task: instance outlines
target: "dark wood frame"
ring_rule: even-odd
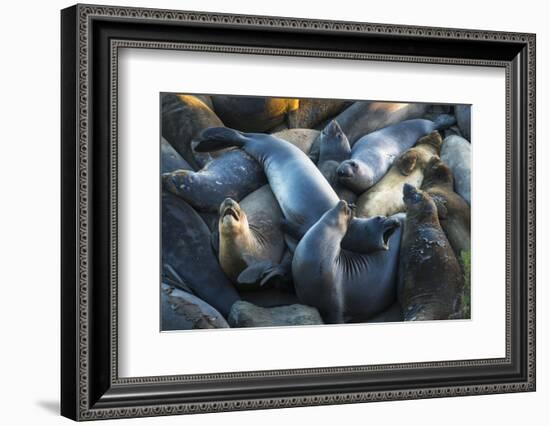
[[[283,407],[525,391],[535,391],[535,34],[526,34],[253,16],[248,16],[87,5],[76,5],[61,12],[62,84],[62,175],[61,414],[76,420]],[[493,66],[506,68],[507,138],[507,168],[506,175],[507,215],[506,286],[507,337],[506,358],[372,366],[358,366],[181,376],[119,378],[117,371],[117,215],[116,121],[117,117],[117,51],[122,47],[195,50],[391,61]]]

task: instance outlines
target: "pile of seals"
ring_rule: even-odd
[[[206,328],[469,318],[469,266],[470,240],[470,142],[464,137],[470,134],[469,106],[331,100],[163,94],[161,152],[162,190],[162,330]]]

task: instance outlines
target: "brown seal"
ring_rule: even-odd
[[[456,255],[460,258],[461,252],[470,250],[470,220],[471,222],[470,208],[467,202],[453,190],[454,181],[452,171],[443,161],[436,157],[433,157],[426,168],[424,181],[422,189],[430,195],[434,201],[438,209],[438,214],[440,223],[454,250]]]
[[[438,217],[437,208],[431,196],[425,192],[418,190],[411,185],[404,184],[403,195],[407,208],[407,212],[401,244],[399,270],[398,299],[401,305],[405,320],[445,320],[455,316],[460,309],[461,293],[463,285],[463,276],[459,263],[449,242],[441,227]]]
[[[363,217],[369,217],[378,215],[382,215],[386,216],[405,211],[405,204],[403,200],[403,184],[408,183],[416,187],[420,187],[422,183],[424,175],[424,170],[432,157],[439,155],[441,147],[443,141],[439,132],[435,131],[427,135],[420,138],[414,147],[408,150],[397,159],[385,176],[372,187],[358,198],[356,215]]]
[[[204,101],[193,95],[175,94],[166,93],[161,96],[161,123],[162,135],[183,158],[192,166],[194,170],[199,170],[214,156],[220,155],[221,152],[212,155],[194,152],[192,145],[193,139],[203,130],[209,127],[223,126],[222,122]]]
[[[269,186],[265,185],[243,199],[240,204],[229,198],[223,201],[220,206],[218,227],[219,235],[219,262],[226,275],[236,284],[241,284],[246,288],[259,282],[281,262],[285,248],[284,235],[280,226],[283,216],[278,204]],[[254,279],[239,278],[240,274],[250,268],[249,274],[254,272]]]

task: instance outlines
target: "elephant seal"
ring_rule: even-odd
[[[282,213],[269,185],[265,185],[243,199],[240,204],[229,198],[225,199],[221,204],[219,210],[219,251],[218,255],[220,266],[233,283],[239,284],[239,275],[248,268],[261,268],[261,273],[265,273],[266,269],[271,269],[280,263],[285,249],[284,235],[281,228]],[[249,287],[241,280],[240,284]],[[253,279],[254,285],[258,279]]]
[[[420,138],[414,147],[408,150],[397,159],[383,178],[358,198],[356,212],[357,216],[368,217],[379,215],[389,216],[396,213],[405,211],[405,204],[403,200],[403,184],[408,183],[418,188],[422,183],[424,175],[424,170],[432,157],[439,155],[441,146],[443,141],[439,132],[435,131],[421,138]]]
[[[422,117],[428,110],[428,104],[385,102],[356,101],[334,118],[342,128],[352,146],[363,136],[396,123],[406,120]],[[316,163],[320,150],[320,142],[318,139],[312,148],[310,155]]]
[[[350,101],[337,100],[331,99],[322,99],[304,98],[298,100],[298,107],[288,113],[287,122],[289,128],[313,128],[330,118],[341,112],[344,108],[348,107],[351,103]]]
[[[459,136],[453,135],[445,138],[441,152],[441,158],[452,170],[454,179],[455,191],[471,205],[471,144],[465,139]]]
[[[339,182],[336,171],[340,163],[345,160],[349,159],[351,152],[351,148],[348,139],[337,122],[333,119],[323,130],[319,136],[320,146],[320,153],[317,165],[322,174],[330,184],[336,193],[339,199],[343,199],[349,203],[355,203],[356,195],[351,191]]]
[[[427,166],[424,175],[424,182],[422,186],[422,190],[430,195],[437,207],[439,220],[442,227],[457,257],[460,258],[462,251],[470,251],[470,225],[471,219],[470,208],[466,201],[453,190],[453,176],[450,168],[446,165],[439,158],[435,157],[430,160]]]
[[[198,138],[197,151],[204,152],[236,146],[242,149],[260,163],[263,168],[271,188],[277,200],[285,218],[284,225],[284,232],[295,240],[299,240],[307,231],[325,212],[335,206],[339,200],[333,189],[310,159],[299,149],[293,145],[272,135],[251,133],[244,133],[228,128],[222,127],[206,129]],[[344,238],[343,247],[350,250],[363,253],[379,249],[378,241],[373,242],[369,235],[376,231],[369,220],[355,218],[350,225],[351,232]],[[292,251],[296,242],[290,239],[285,239]]]
[[[223,126],[222,122],[210,108],[201,100],[195,96],[191,95],[173,94],[163,94],[161,98],[161,123],[162,135],[185,160],[196,170],[200,169],[211,159],[211,155],[197,154],[193,151],[192,144],[192,140],[203,130],[209,127],[214,127]]]
[[[320,133],[320,131],[312,129],[298,128],[294,129],[289,129],[280,131],[273,133],[273,137],[274,136],[287,141],[293,144],[307,155],[309,153],[314,142],[317,138]]]
[[[160,154],[161,158],[161,174],[172,172],[176,170],[193,170],[191,167],[181,156],[170,144],[165,138],[161,137],[161,150]]]
[[[230,307],[235,301],[240,299],[236,290],[223,272],[211,248],[210,241],[210,232],[206,225],[197,213],[189,205],[179,198],[169,193],[162,193],[162,259],[163,281],[169,284],[190,292],[211,305],[225,316],[229,313]]]
[[[211,97],[214,107],[216,113],[227,126],[243,131],[250,132],[264,132],[269,130],[284,122],[289,112],[296,110],[299,106],[299,99],[267,97],[235,96],[215,95]]]
[[[229,328],[229,325],[222,315],[211,306],[197,297],[184,291],[166,284],[162,282],[161,287],[161,310],[160,327],[161,331],[168,331],[198,329]]]
[[[326,323],[362,322],[385,310],[395,301],[397,268],[399,258],[400,220],[395,217],[390,218],[378,217],[370,219],[377,225],[377,238],[381,240],[385,249],[367,255],[354,253],[342,249],[341,244],[353,217],[352,211],[346,202],[341,200],[321,217],[318,222],[309,229],[296,248],[292,264],[292,273],[297,296],[302,303],[316,307]]]
[[[455,111],[454,111],[457,122],[458,127],[462,135],[466,140],[471,141],[471,105],[455,105]]]
[[[163,175],[163,183],[165,189],[183,199],[201,212],[217,212],[220,205],[226,197],[239,201],[246,196],[266,183],[266,179],[261,166],[250,156],[239,150],[232,150],[214,159],[201,170],[197,172],[186,170],[179,170]]]
[[[353,146],[350,159],[345,161],[338,167],[337,172],[340,182],[358,195],[360,195],[380,180],[399,155],[414,145],[419,138],[435,130],[441,130],[455,123],[454,117],[447,115],[440,115],[436,121],[420,119],[407,120],[387,127],[364,136]]]
[[[437,208],[431,197],[426,193],[415,188],[411,185],[405,184],[403,189],[404,199],[407,206],[407,211],[401,244],[399,270],[398,299],[401,305],[405,320],[443,320],[448,319],[456,313],[460,308],[461,291],[463,283],[463,276],[459,263],[439,222]]]

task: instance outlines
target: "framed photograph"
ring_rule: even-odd
[[[531,34],[87,5],[76,5],[61,11],[62,87],[62,306],[61,413],[74,420],[133,417],[529,391],[535,391],[535,34]]]

